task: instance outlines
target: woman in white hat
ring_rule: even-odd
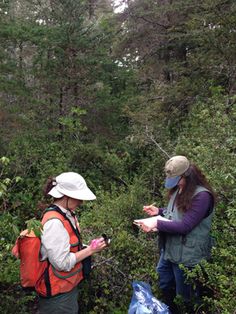
[[[54,200],[52,205],[47,208],[42,218],[43,230],[41,238],[41,260],[48,260],[48,265],[42,277],[35,288],[39,295],[39,313],[42,314],[77,314],[78,310],[77,293],[78,285],[83,279],[85,275],[83,267],[86,265],[82,262],[89,260],[89,257],[95,253],[102,251],[106,246],[104,238],[94,239],[87,247],[83,248],[78,222],[74,210],[87,200],[94,200],[97,198],[88,187],[83,177],[77,173],[71,172],[67,172],[61,174],[54,179],[49,179],[45,189],[45,194],[52,196]]]
[[[201,260],[209,258],[212,244],[212,239],[210,235],[215,199],[213,190],[203,174],[197,166],[190,163],[188,159],[184,156],[174,156],[166,162],[165,167],[166,178],[165,182],[165,186],[169,191],[169,202],[167,208],[160,208],[153,206],[144,206],[144,211],[151,216],[158,215],[163,216],[169,220],[159,220],[152,226],[147,227],[142,223],[141,228],[146,232],[154,230],[158,230],[162,240],[160,259],[157,267],[157,271],[159,275],[159,286],[163,293],[164,300],[171,308],[174,313],[178,313],[173,302],[174,297],[178,295],[182,296],[188,307],[191,301],[197,295],[195,302],[199,302],[199,291],[194,289],[191,285],[186,282],[186,277],[184,271],[179,267],[180,263],[190,269],[199,263]]]

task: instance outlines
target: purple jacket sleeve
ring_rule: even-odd
[[[198,193],[192,200],[191,206],[183,216],[183,219],[180,221],[163,221],[159,220],[157,224],[157,226],[158,230],[169,233],[186,235],[187,234],[197,225],[199,224],[204,217],[206,217],[213,208],[213,198],[211,194],[207,192],[203,191],[203,192]]]
[[[159,208],[159,213],[157,214],[162,215],[163,215],[163,211],[167,208]]]

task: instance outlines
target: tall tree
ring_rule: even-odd
[[[189,110],[199,97],[204,98],[211,95],[211,87],[221,85],[227,94],[233,94],[235,89],[235,47],[236,43],[235,30],[235,1],[197,1],[193,0],[155,1],[137,0],[135,1],[127,1],[127,9],[119,16],[121,31],[120,41],[117,47],[117,54],[125,57],[132,67],[137,69],[139,81],[139,90],[143,96],[136,100],[136,105],[133,110],[137,114],[132,114],[132,118],[137,121],[138,130],[146,130],[147,124],[152,132],[153,128],[155,137],[159,138],[160,131],[163,126],[168,126],[172,140],[177,134],[177,130],[181,128],[181,124]]]

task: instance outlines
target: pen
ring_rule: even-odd
[[[149,207],[156,205],[156,202],[152,203],[153,204],[146,206]]]

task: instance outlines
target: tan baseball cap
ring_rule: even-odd
[[[166,188],[170,189],[176,186],[180,180],[182,175],[187,171],[190,165],[190,163],[188,159],[184,156],[178,155],[180,156],[175,156],[171,158],[166,162],[165,167],[165,172],[166,176],[165,185]]]

